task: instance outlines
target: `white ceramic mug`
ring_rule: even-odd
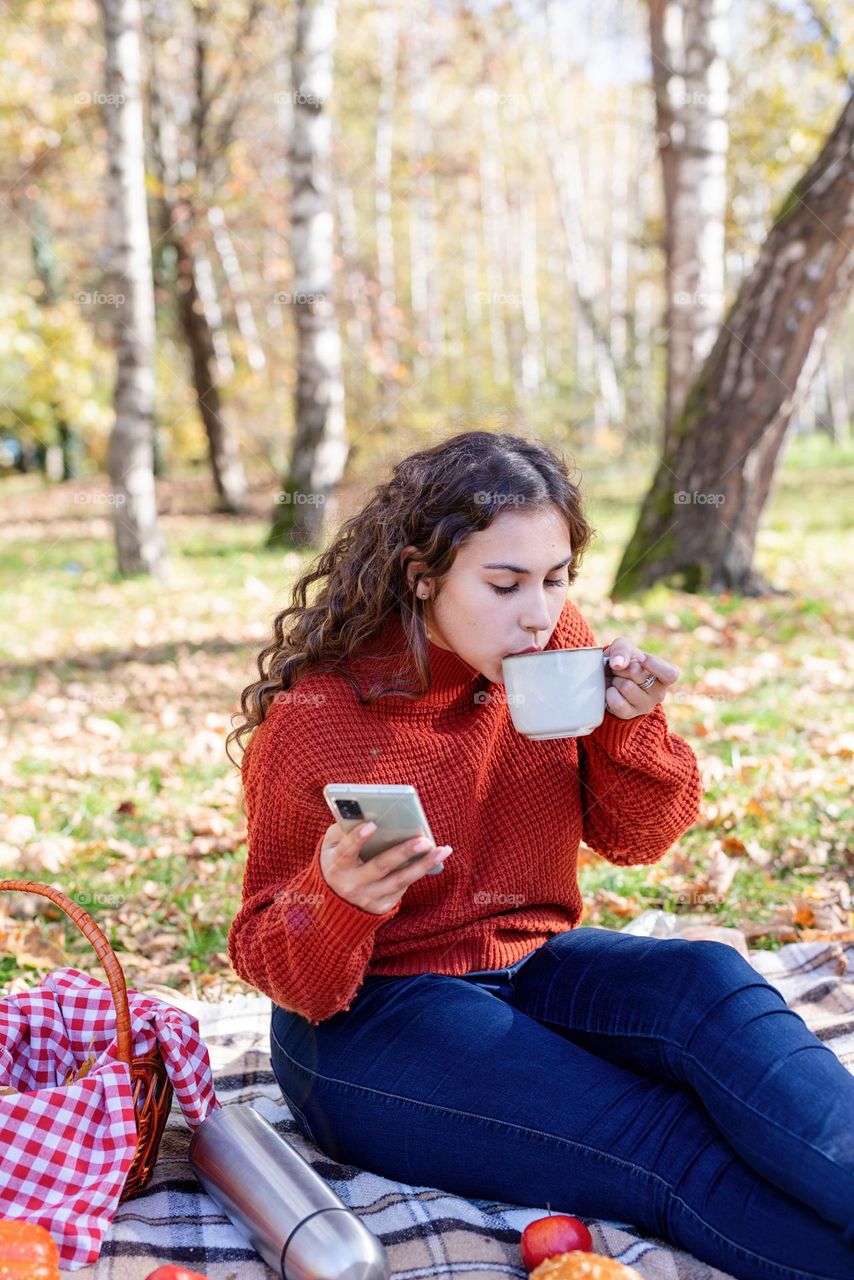
[[[603,647],[585,647],[576,649],[561,649],[512,655],[503,659],[502,666],[506,699],[514,726],[522,734],[536,740],[584,736],[590,733],[603,721],[605,713],[605,668],[607,661]]]

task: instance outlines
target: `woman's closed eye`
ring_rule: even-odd
[[[518,583],[508,587],[497,586],[496,584],[489,584],[498,594],[505,595],[515,592],[518,588]],[[566,580],[562,579],[545,579],[546,585],[553,587],[561,587],[567,585]]]

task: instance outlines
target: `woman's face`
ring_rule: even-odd
[[[441,595],[434,601],[434,583],[420,582],[419,593],[429,594],[422,604],[429,641],[458,655],[493,682],[503,682],[502,658],[532,646],[544,649],[554,629],[566,598],[568,584],[566,566],[573,553],[566,521],[557,507],[525,512],[508,508],[501,512],[487,528],[471,535],[458,551],[452,567],[443,580]],[[425,565],[415,560],[408,567],[409,582]]]

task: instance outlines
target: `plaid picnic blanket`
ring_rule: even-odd
[[[270,1000],[250,995],[215,1004],[180,999],[196,1016],[209,1052],[220,1103],[249,1102],[296,1148],[385,1246],[393,1276],[435,1277],[464,1274],[472,1280],[500,1277],[525,1279],[518,1243],[523,1227],[548,1211],[462,1198],[435,1188],[410,1187],[349,1165],[335,1164],[300,1134],[271,1071],[269,1052]],[[191,1134],[178,1110],[173,1107],[149,1189],[120,1207],[96,1265],[75,1271],[75,1280],[142,1280],[155,1267],[172,1262],[202,1272],[214,1280],[267,1280],[274,1275],[196,1182],[186,1155]],[[789,944],[777,952],[750,952],[751,963],[780,990],[789,1004],[854,1073],[854,943],[813,942]],[[623,1223],[589,1222],[594,1250],[614,1257],[640,1271],[645,1280],[728,1280],[724,1273]]]

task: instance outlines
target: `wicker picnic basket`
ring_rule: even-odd
[[[8,879],[0,881],[0,891],[5,890],[34,893],[53,901],[80,930],[93,947],[104,968],[116,1008],[118,1058],[130,1067],[137,1135],[135,1154],[125,1182],[119,1204],[142,1192],[152,1176],[160,1142],[172,1101],[173,1090],[159,1049],[144,1056],[133,1057],[129,1006],[123,970],[104,933],[86,911],[53,886],[25,880]]]

